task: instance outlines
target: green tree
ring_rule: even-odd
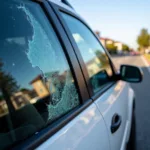
[[[15,80],[12,76],[12,75],[3,71],[3,64],[1,60],[0,61],[0,88],[1,98],[4,98],[7,104],[9,111],[13,111],[12,112],[14,111],[14,107],[11,101],[11,97],[13,93],[17,91],[19,87],[18,86]]]
[[[150,47],[150,36],[148,32],[148,30],[143,28],[140,33],[140,34],[137,38],[137,42],[139,46],[141,51],[144,51],[149,45]]]
[[[0,96],[0,101],[4,100],[3,99],[3,96],[1,94]]]
[[[102,66],[104,66],[108,64],[108,60],[106,54],[101,52],[100,52],[98,49],[95,53],[97,57],[100,61]]]
[[[125,51],[129,51],[130,50],[128,45],[124,44],[123,45],[122,50]]]
[[[109,52],[109,53],[113,54],[117,53],[117,48],[114,44],[114,43],[110,44],[106,44],[106,47]]]

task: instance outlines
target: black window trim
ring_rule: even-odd
[[[27,139],[22,141],[19,141],[19,143],[15,143],[14,145],[9,148],[14,149],[18,149],[16,150],[23,149],[34,149],[44,142],[48,139],[63,127],[73,119],[76,117],[90,105],[92,104],[92,98],[91,100],[82,74],[82,73],[78,62],[71,45],[66,34],[63,29],[54,12],[49,4],[47,0],[28,0],[35,2],[39,4],[45,13],[45,14],[52,26],[61,45],[67,59],[75,81],[77,85],[76,85],[81,101],[81,105],[77,106],[76,108],[72,110],[68,113],[58,119],[51,124],[46,127],[40,131],[33,135]]]
[[[56,16],[49,4],[46,0],[41,0],[39,1],[43,1],[43,9],[47,15],[47,17],[51,24],[61,45],[64,53],[67,59],[69,65],[72,72],[73,77],[75,81],[76,86],[79,93],[82,104],[88,99],[89,99],[89,95],[86,88],[85,83],[83,79],[83,75],[82,75],[80,67],[74,52],[66,34],[63,29]],[[37,0],[33,0],[35,1]]]
[[[62,12],[71,16],[75,18],[85,25],[91,32],[95,37],[100,44],[101,46],[104,50],[108,57],[113,74],[114,80],[115,78],[116,73],[117,75],[117,71],[113,63],[109,53],[108,52],[101,43],[97,36],[91,29],[88,25],[82,18],[72,11],[69,10],[56,4],[52,2],[49,2],[58,18],[64,29],[71,43],[78,60],[83,74],[84,78],[85,79],[89,94],[93,101],[94,100],[98,100],[96,99],[102,95],[102,94],[116,83],[116,80],[113,81],[108,84],[102,89],[95,94],[94,93],[90,82],[89,81],[89,77],[87,69],[85,64],[81,55],[78,47],[74,40],[70,31],[66,23],[61,14],[61,12]]]

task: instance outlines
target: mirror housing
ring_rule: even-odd
[[[142,81],[143,77],[143,72],[139,67],[127,65],[121,65],[120,70],[120,74],[119,75],[121,80],[133,83],[137,83]]]

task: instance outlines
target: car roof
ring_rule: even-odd
[[[72,12],[78,15],[74,9],[67,5],[61,2],[61,0],[47,0],[54,3]]]
[[[72,12],[81,19],[87,24],[85,20],[83,20],[85,19],[81,17],[74,9],[67,5],[62,2],[60,1],[62,0],[47,0],[54,3],[55,3],[55,4],[64,8],[67,9],[67,10]]]

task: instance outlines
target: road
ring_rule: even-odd
[[[137,150],[150,150],[150,71],[148,66],[149,65],[145,63],[142,57],[143,56],[127,56],[125,57],[115,57],[114,56],[113,61],[117,68],[118,68],[120,64],[125,64],[136,65],[142,68],[144,75],[143,82],[138,84],[131,84],[131,87],[134,89],[136,97],[136,135],[136,140]]]

